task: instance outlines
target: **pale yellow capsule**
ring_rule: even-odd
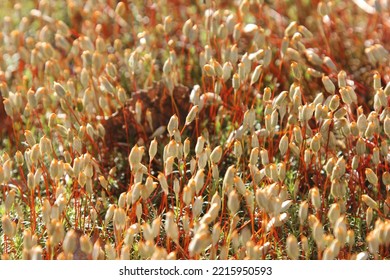
[[[375,201],[369,196],[365,194],[361,196],[361,197],[363,201],[367,206],[372,208],[373,209],[377,210],[379,207],[377,202]]]
[[[305,201],[303,201],[300,205],[298,214],[301,226],[302,225],[305,223],[305,222],[307,218],[308,212],[308,203]]]
[[[197,115],[199,110],[199,106],[196,105],[192,107],[186,118],[186,120],[185,125],[189,125],[196,117]]]
[[[84,235],[80,237],[80,247],[81,251],[87,254],[87,255],[91,254],[93,249],[93,245],[88,236],[86,235]]]
[[[355,242],[355,234],[353,230],[351,229],[347,231],[347,234],[346,241],[349,245],[350,251],[353,246]]]
[[[331,99],[329,104],[329,108],[332,112],[336,111],[339,107],[340,103],[340,99],[338,95],[333,95]]]
[[[105,220],[104,223],[106,227],[112,219],[114,214],[115,209],[116,209],[115,205],[110,205],[110,206],[107,211],[105,216]]]
[[[16,232],[16,226],[15,222],[11,221],[11,220],[8,215],[3,215],[2,219],[2,227],[4,234],[10,238],[12,238],[15,236]]]
[[[321,205],[321,198],[319,193],[319,189],[316,187],[315,187],[310,190],[311,197],[311,201],[314,207],[317,211],[320,209]]]
[[[211,238],[209,233],[205,232],[200,232],[202,233],[197,233],[192,239],[189,245],[188,249],[190,253],[190,256],[194,256],[201,253],[201,252],[207,248],[207,247],[211,242]]]
[[[320,133],[318,133],[314,135],[311,142],[310,147],[312,150],[312,151],[316,153],[319,152],[319,151],[321,147],[321,138],[322,138]]]
[[[368,168],[366,168],[365,171],[366,178],[372,185],[376,186],[378,182],[378,178],[377,176],[372,169]]]
[[[173,136],[175,130],[178,130],[179,120],[176,114],[171,117],[169,122],[167,126],[167,129],[170,136]]]
[[[187,157],[190,151],[190,139],[188,138],[186,138],[183,144],[183,152],[184,158],[188,158]]]
[[[224,82],[225,82],[229,79],[230,79],[232,73],[233,67],[231,63],[231,62],[227,61],[229,62],[225,62],[222,69],[222,77]]]
[[[62,246],[65,253],[66,254],[72,253],[76,250],[77,242],[77,233],[72,229],[66,233]]]
[[[240,141],[238,140],[237,139],[234,143],[233,149],[233,153],[238,160],[241,156],[243,152],[242,150],[242,146]]]
[[[330,208],[328,212],[327,216],[331,224],[334,225],[337,220],[340,216],[340,207],[338,203],[333,203]]]
[[[171,211],[166,214],[165,227],[165,229],[167,236],[176,242],[178,241],[179,234],[178,227],[174,220],[174,215],[172,211]]]
[[[125,228],[126,222],[126,213],[124,209],[122,208],[117,208],[114,210],[113,221],[115,226],[118,230],[122,230]]]
[[[142,158],[143,150],[139,148],[137,144],[132,148],[132,149],[130,153],[128,158],[130,166],[133,167],[140,163]]]
[[[149,161],[151,162],[154,158],[157,152],[157,148],[158,144],[156,140],[156,138],[154,138],[151,142],[149,148]]]
[[[226,172],[224,177],[223,184],[224,188],[231,186],[233,186],[234,182],[234,178],[236,170],[235,166],[234,165],[230,165],[232,166],[229,166]]]
[[[232,216],[233,216],[236,214],[240,207],[240,199],[236,191],[234,190],[230,192],[228,198],[228,208]]]
[[[209,64],[207,64],[203,66],[203,69],[207,76],[212,77],[216,76],[215,70],[213,66]]]
[[[298,242],[295,236],[293,235],[289,235],[286,242],[286,248],[287,254],[291,259],[296,260],[299,258],[299,251]]]
[[[160,184],[165,194],[168,194],[169,188],[166,177],[165,176],[163,173],[159,173],[158,178]]]
[[[220,146],[218,146],[211,152],[210,157],[211,162],[215,164],[216,163],[217,163],[221,160],[222,154],[222,147]]]
[[[259,79],[259,78],[262,73],[263,67],[262,65],[258,65],[253,72],[252,77],[251,75],[251,80],[250,84],[252,85],[256,83]]]

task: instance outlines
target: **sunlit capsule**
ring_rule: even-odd
[[[196,174],[194,178],[195,186],[195,193],[198,194],[202,189],[204,185],[205,180],[205,176],[204,171],[203,169],[199,169]]]
[[[341,70],[338,74],[337,76],[338,80],[338,84],[339,88],[343,88],[343,87],[347,86],[346,76],[347,76],[345,71],[343,70]]]
[[[373,137],[375,130],[375,123],[373,122],[369,122],[364,134],[367,139],[371,139]]]
[[[310,147],[313,151],[313,152],[317,153],[320,149],[321,145],[321,134],[318,133],[314,135],[311,142]]]
[[[185,125],[189,125],[196,117],[199,110],[199,107],[196,105],[192,107],[187,116],[186,119]]]
[[[261,161],[264,166],[268,164],[269,163],[268,152],[266,149],[262,149],[260,152],[260,155]]]
[[[159,173],[158,178],[158,180],[165,194],[168,194],[169,188],[166,177],[165,176],[163,173]]]
[[[343,102],[347,104],[351,104],[353,102],[352,98],[349,93],[349,91],[345,88],[341,88],[340,90],[340,94]]]
[[[154,158],[157,152],[157,146],[158,144],[155,138],[151,141],[149,148],[149,156],[151,162]]]
[[[199,136],[197,140],[197,142],[195,146],[195,153],[198,157],[204,149],[204,146],[206,142],[206,140],[203,136]]]
[[[344,116],[347,114],[347,110],[343,107],[339,108],[334,114],[334,118],[337,119],[341,119],[343,118],[345,120]],[[349,129],[349,126],[348,127]]]
[[[330,207],[330,208],[328,212],[327,216],[331,224],[334,225],[337,220],[340,216],[341,212],[340,211],[340,207],[338,203],[333,203]]]
[[[188,155],[190,151],[190,142],[189,138],[186,138],[183,144],[183,153],[185,159]]]
[[[322,82],[327,92],[331,93],[332,94],[336,93],[335,92],[335,86],[329,77],[324,75],[322,78]]]
[[[167,126],[167,129],[170,136],[173,136],[174,132],[174,131],[178,129],[179,121],[178,116],[177,118],[176,114],[171,117],[169,122]]]
[[[353,246],[355,242],[355,234],[353,230],[351,229],[347,231],[347,234],[346,241],[349,245],[350,250]]]
[[[16,226],[15,222],[11,221],[11,220],[8,215],[3,215],[1,221],[2,219],[2,228],[4,233],[7,237],[12,238],[15,236],[16,232]]]
[[[77,233],[72,229],[70,230],[69,230],[65,236],[62,246],[65,253],[66,254],[72,253],[76,250],[77,242]]]
[[[114,222],[115,227],[119,230],[123,230],[125,228],[126,220],[126,213],[124,209],[122,208],[116,208],[114,212],[113,220]]]
[[[169,157],[177,157],[178,153],[178,146],[176,141],[172,139],[164,148],[164,160],[165,160]]]
[[[239,89],[240,85],[240,77],[238,73],[236,73],[233,75],[232,84],[233,88],[236,92]]]
[[[217,146],[211,153],[210,155],[210,159],[212,163],[217,163],[221,160],[222,154],[222,148],[221,146]]]
[[[295,236],[293,235],[289,235],[286,242],[286,250],[288,255],[291,259],[295,260],[299,258],[299,251],[298,242]]]
[[[366,178],[369,182],[375,186],[376,186],[378,182],[378,178],[377,176],[372,169],[368,168],[366,168],[365,171]]]
[[[227,61],[229,62],[225,62],[222,68],[222,77],[224,82],[225,82],[229,79],[230,79],[232,73],[233,67],[231,63],[231,62]]]
[[[251,85],[255,84],[258,80],[262,72],[262,67],[263,67],[262,65],[258,65],[255,69],[251,77],[251,81],[250,83]]]
[[[207,76],[213,77],[217,75],[216,74],[213,66],[209,64],[207,64],[203,66],[203,69]]]
[[[345,88],[349,97],[351,98],[352,102],[357,103],[357,97],[356,93],[352,87],[350,86],[346,86]]]
[[[300,150],[298,146],[293,142],[290,142],[289,144],[289,148],[293,155],[295,156],[299,156],[300,154]]]
[[[332,111],[336,111],[338,108],[340,104],[340,99],[338,95],[334,95],[331,99],[329,105],[329,109]]]
[[[234,165],[230,165],[232,166],[229,166],[225,174],[223,182],[223,186],[227,188],[230,186],[233,186],[234,182],[234,180],[236,169]]]
[[[371,232],[366,238],[366,240],[368,244],[368,249],[370,253],[376,256],[378,255],[379,247],[379,240],[375,237],[373,233]]]
[[[363,201],[367,206],[377,210],[378,209],[378,205],[377,202],[376,202],[369,196],[364,194],[364,195],[361,196],[361,197]]]
[[[324,234],[323,225],[322,226],[321,222],[316,222],[313,226],[313,230],[312,232],[313,238],[317,244],[317,246],[322,247],[324,246],[323,241]]]
[[[216,76],[220,78],[220,76],[221,78],[223,74],[223,70],[222,67],[218,61],[213,59],[212,62],[213,69],[215,70]]]
[[[359,130],[360,133],[363,134],[367,128],[368,124],[368,122],[366,116],[364,114],[360,114],[362,115],[359,115],[357,122],[357,126]]]
[[[356,137],[357,136],[359,135],[359,130],[356,122],[351,122],[350,125],[350,130],[352,135]]]
[[[288,139],[287,135],[283,135],[279,143],[279,148],[281,155],[285,155],[286,151],[287,153],[288,145]]]
[[[300,205],[298,214],[300,223],[302,225],[304,224],[307,218],[308,212],[308,203],[305,201],[303,201]]]
[[[178,240],[179,234],[178,227],[175,221],[174,220],[174,215],[171,211],[166,214],[165,226],[165,230],[167,234],[167,236],[176,242]]]
[[[380,161],[380,151],[378,147],[374,147],[372,150],[372,156],[371,160],[374,165],[374,166],[378,166],[378,165]]]
[[[140,163],[142,158],[143,150],[136,145],[132,148],[132,149],[129,155],[128,159],[131,167],[134,167]]]
[[[373,209],[370,207],[368,207],[366,211],[366,222],[367,228],[369,228],[372,222],[373,218]]]
[[[272,180],[276,182],[278,181],[278,177],[277,168],[276,164],[270,164],[269,166],[270,172],[270,176],[269,176]]]
[[[189,205],[190,205],[192,198],[192,192],[190,188],[191,187],[185,186],[183,189],[183,200],[184,204],[188,206]]]
[[[203,232],[203,231],[199,233],[197,233],[195,234],[190,243],[188,249],[190,253],[190,256],[193,256],[199,254],[208,247],[211,242],[211,238],[209,233],[207,232]]]
[[[173,171],[174,157],[171,156],[167,158],[164,164],[164,172],[166,176],[170,175]]]
[[[228,208],[232,216],[233,216],[236,214],[240,207],[240,199],[236,191],[234,190],[230,192],[228,196]]]
[[[306,104],[302,106],[299,106],[299,119],[302,121],[308,121],[313,115],[315,108],[314,104],[310,103],[312,104]]]
[[[320,209],[321,205],[321,199],[318,188],[316,187],[315,187],[310,190],[311,200],[312,203],[314,207],[317,211]]]
[[[199,217],[200,213],[201,213],[203,204],[203,200],[202,196],[197,196],[199,197],[196,197],[192,208],[192,212],[194,216],[195,217]],[[188,199],[184,200],[184,195],[185,197],[184,189],[183,192],[183,203],[184,201],[187,205]]]
[[[390,185],[390,172],[386,171],[385,171],[382,176],[382,180],[385,186],[386,185]]]

